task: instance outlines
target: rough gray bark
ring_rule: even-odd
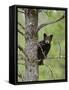
[[[26,44],[25,49],[26,53],[28,56],[28,57],[25,61],[25,74],[24,81],[37,81],[38,80],[39,72],[38,67],[39,69],[37,62],[37,42],[38,38],[37,34],[38,20],[38,10],[34,9],[24,9],[25,13],[25,38]]]

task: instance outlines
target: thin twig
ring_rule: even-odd
[[[19,25],[20,25],[22,29],[26,29],[25,28],[19,21],[18,24]]]
[[[23,36],[25,36],[25,34],[18,29],[18,32]]]

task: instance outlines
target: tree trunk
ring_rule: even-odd
[[[28,8],[30,9],[24,9],[25,13],[25,39],[26,43],[25,50],[27,55],[27,59],[25,61],[25,74],[24,81],[37,81],[38,79],[39,73],[39,69],[38,71],[39,67],[37,63],[37,43],[38,37],[37,33],[38,21],[38,10],[36,9],[32,9]]]

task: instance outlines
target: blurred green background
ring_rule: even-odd
[[[51,44],[51,48],[48,54],[47,59],[44,60],[44,65],[39,66],[39,80],[52,80],[65,79],[65,19],[62,19],[62,20],[56,23],[43,27],[38,33],[38,41],[44,40],[43,39],[43,33],[46,33],[48,35],[53,34],[53,39]],[[66,13],[64,11],[56,10],[41,10],[43,11],[39,13],[38,18],[38,25],[42,24],[42,23],[51,21],[55,20],[59,18],[64,14]],[[19,82],[23,81],[23,78],[25,71],[24,59],[23,58],[25,57],[22,52],[18,49],[18,80]],[[25,48],[25,40],[24,36],[22,36],[19,32],[18,34],[18,44],[23,48]],[[23,13],[19,12],[18,13],[18,23],[21,23],[24,27],[25,25],[25,17]],[[19,30],[24,33],[25,33],[25,32],[19,24],[18,25],[18,30]],[[18,11],[22,11],[23,10],[19,8]]]

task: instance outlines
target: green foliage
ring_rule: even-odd
[[[39,67],[39,71],[40,77],[39,75],[39,80],[53,80],[64,79],[65,77],[65,73],[64,75],[65,71],[65,60],[59,59],[54,60],[56,59],[47,59],[46,58],[45,63],[44,65]]]
[[[21,80],[25,77],[23,77],[25,72],[24,60],[19,60],[18,63],[18,74],[19,76],[20,73],[21,77],[18,76],[18,82],[19,81],[23,81]]]
[[[59,55],[61,57],[61,56],[65,57],[65,19],[62,20],[54,24],[52,24],[42,28],[38,33],[38,41],[44,40],[43,39],[43,33],[46,33],[48,35],[53,34],[53,40],[52,40],[50,52],[49,51],[48,57],[52,57],[54,59],[48,59],[48,58],[44,60],[44,65],[40,66],[39,67],[39,80],[52,80],[65,79],[65,58],[60,58],[59,59]],[[56,19],[61,17],[64,13],[63,11],[49,10],[44,11],[46,10],[42,11],[43,12],[39,14],[39,19],[38,23],[39,25],[43,23],[44,22],[48,22],[53,20],[57,20]],[[25,62],[24,61],[23,59],[19,59],[18,62],[18,74],[19,72],[22,76],[24,74],[25,70],[25,66],[21,64]],[[22,36],[18,33],[18,43],[21,47],[25,48],[25,38],[26,37]],[[24,27],[25,25],[25,20],[24,20],[25,18],[23,14],[19,12],[18,15],[18,22],[20,22]],[[18,24],[18,29],[24,33],[25,32]],[[18,49],[18,54],[19,54],[23,55],[21,56],[24,57],[23,53]],[[18,76],[18,81],[23,81],[19,78]],[[60,49],[61,47],[61,51],[60,53]],[[56,58],[57,56],[58,58]]]

